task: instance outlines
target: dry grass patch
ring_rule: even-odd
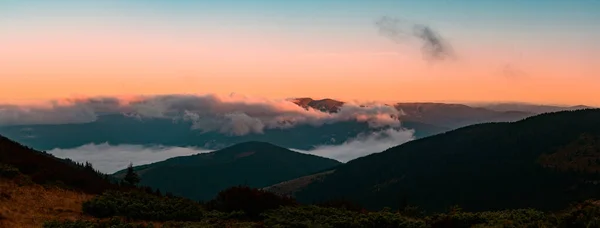
[[[83,215],[81,206],[84,201],[91,199],[93,195],[62,189],[55,187],[46,187],[35,184],[18,184],[18,181],[4,179],[0,178],[0,227],[12,227],[16,228],[35,227],[42,227],[43,223],[48,220],[59,219],[68,219],[72,220],[79,219],[92,219],[91,217]]]

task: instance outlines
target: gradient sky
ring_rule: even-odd
[[[478,0],[367,0],[221,0],[217,1],[149,0],[0,0],[0,103],[20,103],[76,96],[111,96],[149,94],[194,93],[240,94],[276,98],[304,96],[367,100],[472,102],[479,101],[516,101],[559,104],[583,104],[600,106],[600,0]],[[423,59],[419,44],[414,42],[395,43],[380,35],[374,23],[381,16],[391,16],[431,26],[451,43],[458,57],[455,61],[428,62]]]

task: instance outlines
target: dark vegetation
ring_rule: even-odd
[[[86,202],[82,206],[83,212],[98,218],[107,218],[115,216],[122,216],[133,219],[155,221],[167,221],[171,220],[182,221],[198,221],[203,219],[205,210],[199,203],[188,199],[177,197],[164,197],[137,191],[122,192],[116,191],[108,191]]]
[[[277,209],[282,206],[289,206],[296,205],[295,199],[284,196],[279,196],[273,193],[245,186],[239,186],[237,187],[233,187],[220,192],[215,198],[206,204],[207,209],[210,209],[228,213],[237,212],[243,212],[245,217],[249,219],[260,219],[261,214],[269,210]]]
[[[268,186],[284,181],[300,177],[337,166],[342,163],[335,160],[296,152],[264,142],[245,142],[213,152],[172,158],[167,160],[151,164],[133,167],[141,179],[140,184],[171,192],[175,195],[206,201],[213,199],[220,191],[232,186],[243,185],[256,188],[260,188]],[[123,178],[125,170],[118,172],[113,176]]]
[[[219,227],[288,227],[309,228],[314,227],[351,228],[355,227],[390,228],[440,228],[450,227],[454,228],[483,227],[512,227],[516,228],[527,227],[558,227],[562,228],[595,227],[600,227],[600,203],[596,201],[586,201],[571,206],[565,210],[555,213],[549,213],[531,209],[523,209],[477,212],[466,212],[458,207],[450,207],[443,213],[424,216],[420,213],[414,213],[416,208],[409,208],[402,210],[392,210],[388,208],[378,211],[368,211],[364,210],[356,211],[343,208],[312,205],[292,205],[287,207],[284,203],[275,208],[269,209],[262,212],[259,217],[249,219],[244,212],[228,213],[217,211],[203,212],[201,217],[191,213],[189,218],[183,215],[177,219],[161,223],[156,218],[143,221],[134,219],[127,214],[107,220],[85,221],[56,220],[47,222],[44,227],[50,228],[109,227]],[[258,205],[247,205],[243,207],[257,207],[249,211],[258,211],[265,208]],[[130,197],[130,201],[138,201],[140,197]],[[245,201],[260,202],[258,199],[244,199]],[[238,197],[253,197],[244,193]],[[142,201],[148,203],[152,202]]]
[[[600,201],[588,200],[600,194],[595,183],[597,176],[595,159],[600,156],[597,152],[600,132],[600,110],[584,110],[580,111],[546,114],[509,124],[482,124],[464,128],[437,136],[415,141],[341,165],[321,182],[312,183],[302,194],[322,188],[324,198],[314,197],[310,204],[297,202],[292,198],[247,186],[240,186],[222,190],[210,201],[203,203],[154,191],[150,188],[138,187],[136,182],[145,180],[139,169],[132,167],[122,174],[124,184],[115,184],[93,169],[92,164],[79,164],[55,158],[47,154],[31,150],[4,138],[0,142],[0,180],[24,174],[37,183],[94,193],[90,186],[107,186],[98,190],[104,192],[84,202],[81,206],[86,217],[80,220],[64,219],[49,221],[43,226],[50,228],[109,227],[113,228],[154,227],[375,227],[435,228],[444,227],[600,227]],[[222,154],[204,159],[214,159],[219,156],[240,159],[240,150],[232,150],[231,155]],[[258,154],[247,149],[250,144],[243,147],[242,159]],[[29,164],[25,158],[32,159],[34,166]],[[90,181],[102,181],[100,185],[95,185]],[[186,166],[184,160],[179,165]]]
[[[600,176],[597,171],[600,167],[596,162],[600,157],[600,146],[598,139],[600,135],[600,109],[569,111],[544,114],[512,123],[491,123],[474,125],[426,138],[409,142],[389,149],[381,153],[374,154],[351,161],[337,168],[335,172],[325,177],[322,181],[313,183],[295,195],[301,202],[308,203],[335,198],[344,198],[361,204],[370,209],[380,209],[387,206],[397,209],[409,205],[418,205],[430,213],[439,212],[453,205],[460,205],[467,210],[476,211],[511,209],[531,207],[543,210],[556,210],[567,207],[572,202],[597,197],[600,192]]]
[[[47,153],[35,151],[30,148],[10,140],[0,135],[0,162],[1,166],[5,167],[9,166],[15,168],[12,170],[5,168],[0,168],[2,175],[11,175],[17,170],[30,177],[33,182],[40,184],[54,184],[66,186],[89,193],[100,193],[106,190],[119,187],[109,181],[109,176],[94,170],[90,163],[83,164],[79,164],[69,160],[58,159]]]

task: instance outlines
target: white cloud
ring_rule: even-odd
[[[309,124],[315,126],[319,126],[323,124],[345,121],[353,121],[366,122],[371,127],[400,126],[398,118],[400,112],[393,107],[380,104],[363,105],[352,103],[345,103],[337,113],[327,113],[312,109],[304,109],[288,100],[278,100],[251,98],[233,94],[229,96],[207,95],[176,95],[142,96],[129,99],[124,99],[109,97],[66,99],[52,102],[45,106],[30,106],[0,105],[0,125],[80,123],[96,121],[98,114],[113,113],[125,113],[129,116],[140,118],[165,118],[180,119],[192,122],[192,129],[207,131],[217,131],[225,134],[238,135],[243,135],[251,133],[262,133],[264,129],[285,128],[290,128],[300,124]]]
[[[69,149],[54,149],[46,152],[60,158],[67,158],[82,163],[87,161],[91,163],[94,168],[102,172],[111,174],[127,167],[130,162],[137,166],[156,162],[179,156],[184,156],[202,153],[206,153],[211,151],[197,148],[183,147],[168,147],[160,146],[146,147],[139,145],[110,145],[105,143],[103,144],[88,144],[80,147]]]
[[[405,143],[414,139],[414,130],[397,130],[392,128],[385,130],[368,134],[359,135],[357,138],[351,139],[339,145],[333,145],[317,146],[315,149],[306,151],[304,150],[292,149],[294,151],[326,157],[334,159],[343,162],[345,162],[374,153],[381,152],[389,148]]]
[[[91,162],[94,167],[98,170],[110,174],[123,169],[131,162],[135,165],[143,165],[165,160],[169,158],[211,152],[208,150],[198,148],[182,147],[148,146],[134,145],[110,145],[105,143],[103,144],[88,144],[80,147],[69,149],[54,149],[46,152],[60,158],[67,158],[79,162]],[[381,152],[391,147],[399,145],[414,139],[413,130],[397,130],[392,128],[368,134],[362,134],[339,145],[334,145],[318,146],[312,150],[307,150],[290,149],[298,152],[316,155],[333,159],[344,162],[374,153]]]

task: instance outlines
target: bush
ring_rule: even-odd
[[[114,218],[108,221],[86,221],[82,220],[72,221],[68,220],[60,221],[49,221],[44,223],[43,227],[46,228],[160,228],[220,228],[225,227],[248,228],[260,227],[260,225],[252,222],[229,221],[225,220],[215,221],[210,220],[197,222],[183,222],[169,221],[164,223],[160,226],[155,226],[151,223],[146,224],[127,222],[117,218]]]
[[[598,201],[588,200],[581,203],[573,205],[562,213],[556,215],[552,220],[554,224],[558,227],[571,227],[575,228],[582,227],[600,227],[600,202]]]
[[[275,210],[270,211],[264,214],[265,218],[264,223],[266,227],[279,227],[302,228],[316,227],[331,228],[357,228],[362,227],[385,228],[423,228],[427,226],[424,221],[403,216],[397,213],[393,213],[388,211],[361,213],[350,211],[345,209],[328,207],[308,206],[300,207],[285,207]]]
[[[153,224],[142,224],[128,223],[123,221],[115,218],[108,221],[86,221],[82,220],[72,221],[68,220],[60,221],[48,221],[44,223],[43,228],[154,228]]]
[[[19,175],[20,173],[20,171],[16,168],[12,166],[0,163],[0,177],[9,178],[11,179]]]
[[[468,227],[520,227],[545,227],[547,224],[547,216],[543,212],[531,209],[519,209],[515,210],[494,211],[478,212],[469,212],[455,211],[444,214],[437,214],[427,218],[429,226],[433,228],[442,227],[455,227],[459,228],[463,227],[467,228]]]
[[[219,192],[216,198],[208,202],[206,205],[209,209],[225,212],[234,212],[239,211],[244,212],[248,219],[259,219],[261,214],[269,210],[276,209],[282,206],[286,206],[297,205],[294,199],[284,196],[280,196],[270,192],[243,186],[233,187]]]
[[[84,213],[100,218],[105,218],[115,216],[122,216],[133,219],[140,219],[154,221],[167,221],[171,220],[182,221],[197,221],[202,220],[205,211],[200,204],[194,201],[187,199],[175,197],[161,197],[143,192],[137,191],[122,192],[112,191],[108,191],[101,195],[97,196],[90,200],[83,203],[82,208]]]

